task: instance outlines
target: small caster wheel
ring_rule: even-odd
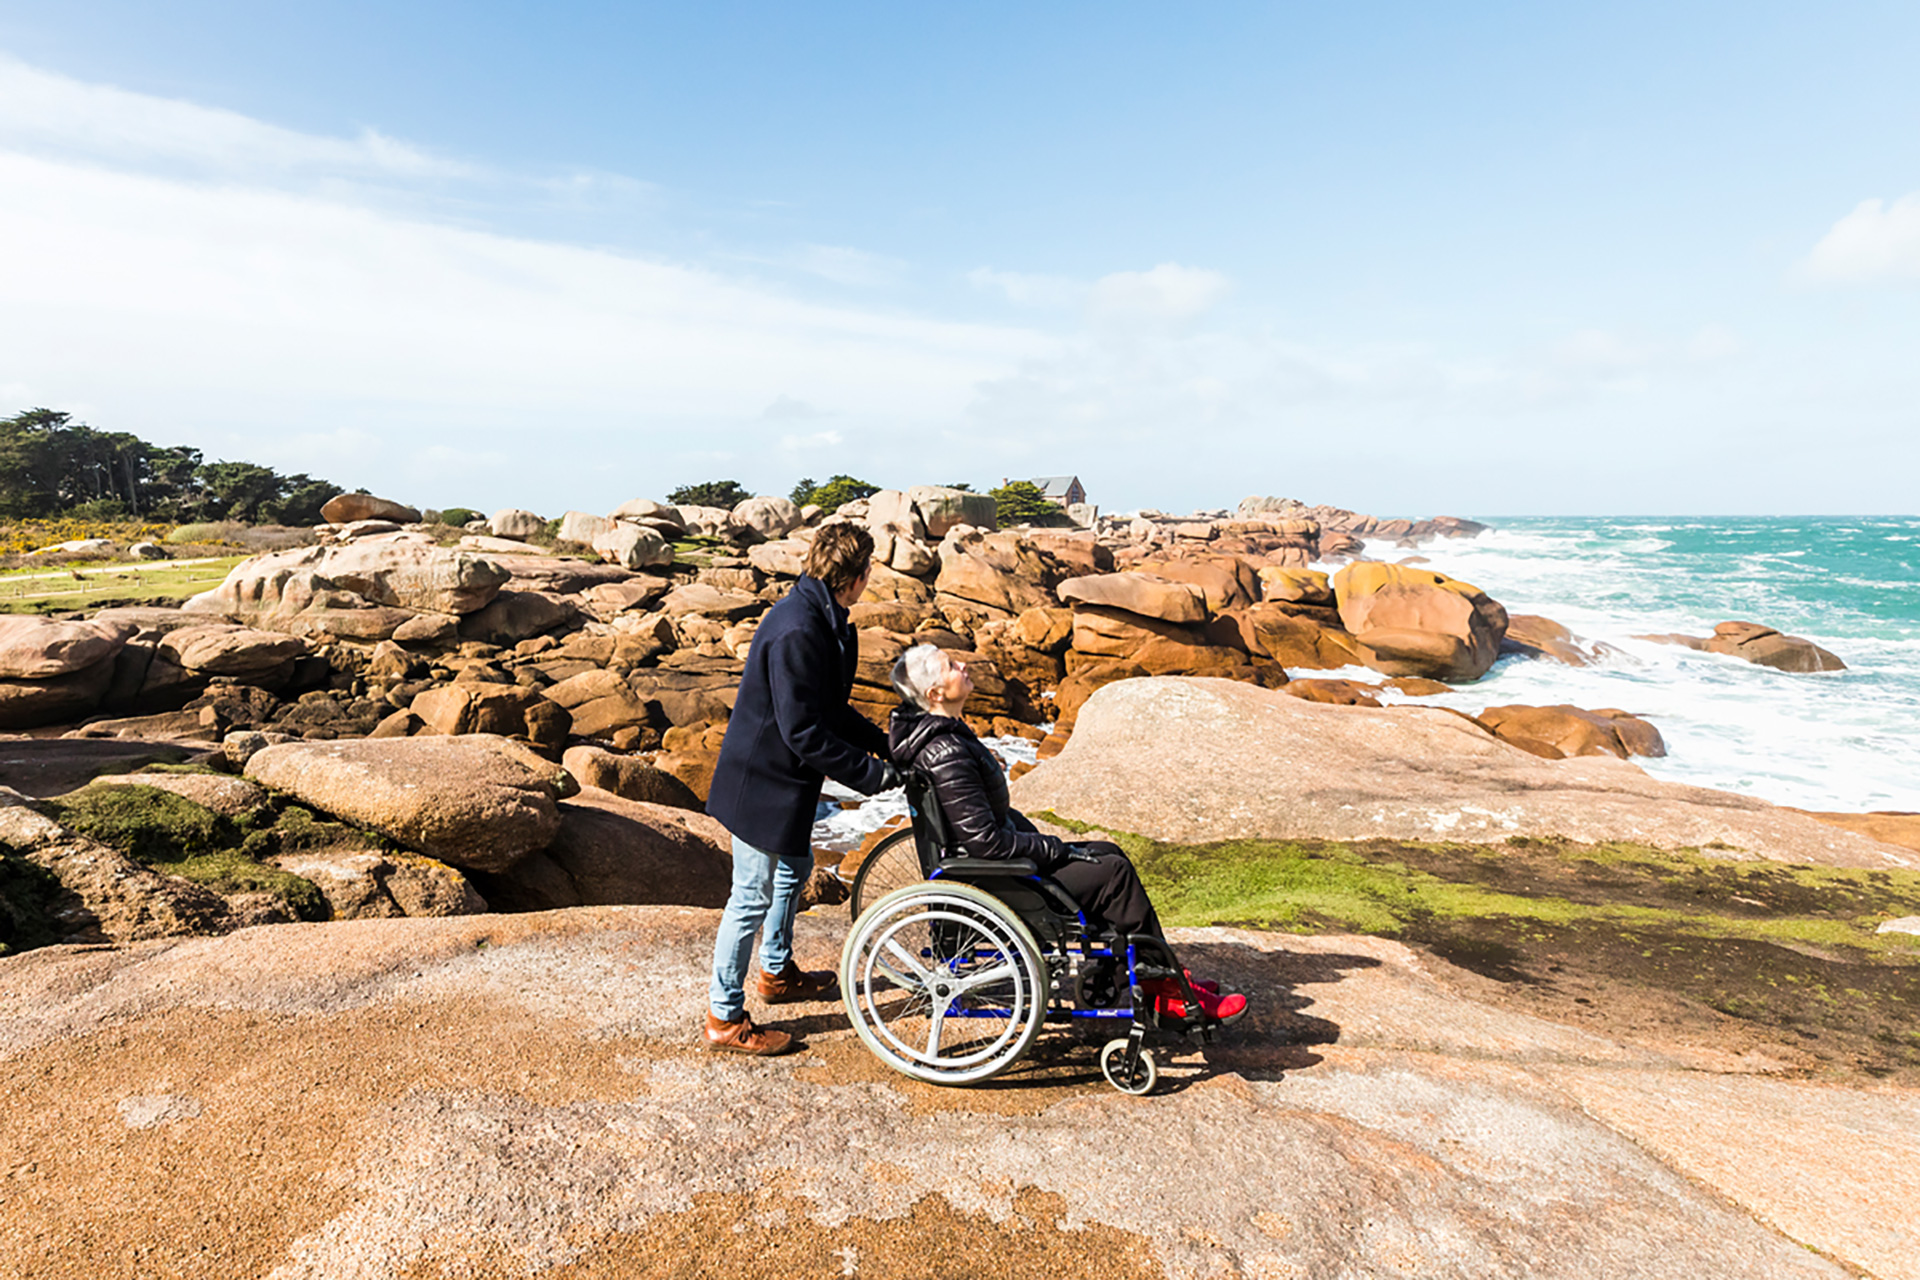
[[[1143,1096],[1151,1093],[1157,1085],[1158,1069],[1152,1054],[1142,1049],[1134,1068],[1130,1073],[1125,1070],[1125,1062],[1129,1041],[1123,1038],[1109,1041],[1102,1049],[1099,1059],[1100,1067],[1108,1083],[1121,1092],[1133,1096]]]

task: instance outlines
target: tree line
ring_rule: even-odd
[[[200,450],[185,446],[157,446],[129,433],[99,431],[64,412],[35,407],[0,420],[0,518],[73,517],[99,519],[133,518],[168,524],[220,520],[297,525],[318,523],[320,507],[342,487],[304,474],[284,475],[268,467],[244,461],[206,461]]]

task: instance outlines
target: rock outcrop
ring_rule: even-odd
[[[1477,588],[1432,571],[1414,567],[1368,562],[1348,565],[1332,577],[1340,620],[1356,641],[1365,664],[1388,675],[1422,677],[1452,682],[1473,681],[1486,673],[1498,656],[1508,623],[1506,610]]]
[[[1198,1276],[1643,1277],[1647,1280],[1840,1280],[1850,1273],[1910,1277],[1920,1238],[1909,1206],[1920,1196],[1920,1102],[1909,1087],[1854,1088],[1782,1078],[1754,1062],[1639,1043],[1504,1008],[1473,975],[1396,942],[1342,935],[1292,937],[1234,929],[1173,930],[1174,945],[1253,997],[1246,1022],[1168,1069],[1180,1086],[1141,1103],[1100,1084],[1089,1052],[1049,1033],[1007,1088],[941,1091],[888,1075],[857,1045],[834,1004],[795,1007],[809,1051],[775,1063],[723,1058],[696,1047],[718,913],[675,907],[607,907],[519,916],[351,921],[96,952],[60,951],[0,960],[0,1146],[10,1161],[5,1195],[30,1206],[33,1231],[0,1232],[0,1273],[103,1276],[608,1275],[737,1274],[924,1276],[936,1258],[958,1273],[1136,1280]],[[838,956],[845,924],[806,916],[797,931],[800,961],[817,969]],[[157,1167],[155,1151],[193,1153]]]
[[[1013,783],[1013,803],[1025,811],[1045,809],[1101,826],[1190,843],[1248,837],[1494,841],[1517,835],[1702,848],[1729,856],[1859,867],[1920,867],[1919,856],[1749,797],[1656,780],[1628,762],[1599,756],[1547,761],[1504,743],[1461,714],[1413,706],[1383,708],[1319,705],[1237,682],[1172,678],[1118,682],[1100,689],[1079,709],[1074,734],[1057,756]]]
[[[558,798],[575,788],[564,771],[508,739],[486,735],[281,744],[267,747],[247,759],[245,777],[362,827],[381,832],[407,848],[463,870],[501,872],[550,843],[559,830]]]
[[[363,493],[342,493],[329,500],[321,509],[321,519],[333,524],[342,525],[369,520],[391,521],[397,524],[407,524],[419,522],[422,514],[415,508],[390,500]]]
[[[1681,645],[1699,651],[1721,654],[1789,673],[1814,673],[1847,669],[1839,657],[1802,637],[1786,635],[1761,624],[1743,621],[1727,621],[1716,625],[1714,635],[1704,638],[1676,635],[1643,636],[1638,638]]]

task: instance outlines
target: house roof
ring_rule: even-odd
[[[1067,474],[1066,476],[1037,477],[1030,481],[1048,497],[1063,497],[1077,481],[1077,476]]]

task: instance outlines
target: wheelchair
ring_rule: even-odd
[[[910,1077],[940,1085],[975,1085],[1002,1073],[1026,1055],[1047,1023],[1073,1026],[1090,1039],[1107,1038],[1098,1056],[1103,1077],[1121,1093],[1150,1094],[1159,1082],[1154,1050],[1174,1038],[1212,1040],[1218,1024],[1207,1018],[1177,959],[1160,939],[1146,934],[1124,936],[1093,928],[1072,896],[1029,861],[947,856],[953,845],[927,775],[915,771],[905,782],[912,826],[889,838],[861,870],[862,877],[886,853],[883,875],[906,880],[908,840],[917,859],[913,880],[875,896],[854,894],[855,921],[844,946],[839,973],[843,1004],[859,1038],[880,1061]],[[1161,1013],[1142,983],[1170,979],[1184,999],[1185,1018]]]

